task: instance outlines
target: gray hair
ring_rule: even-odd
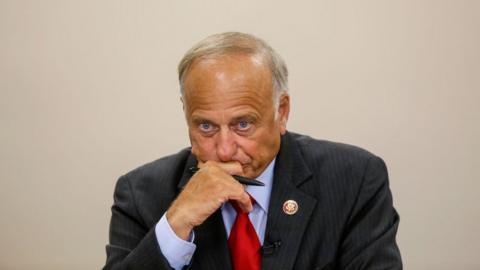
[[[278,99],[283,93],[288,91],[288,70],[283,60],[266,42],[261,39],[249,34],[237,32],[227,32],[212,35],[204,39],[192,47],[183,57],[178,66],[178,71],[181,94],[184,94],[183,84],[186,76],[193,63],[198,60],[218,57],[230,54],[241,53],[249,55],[257,55],[261,57],[264,63],[268,65],[272,75],[272,84],[274,91],[274,104],[278,107]]]

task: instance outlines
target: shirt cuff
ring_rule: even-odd
[[[189,241],[186,241],[178,237],[172,229],[167,220],[165,213],[155,227],[155,233],[158,244],[162,253],[169,263],[172,268],[176,269],[181,269],[184,265],[189,265],[192,257],[197,246],[193,243],[194,237],[193,230],[191,234],[190,233]]]

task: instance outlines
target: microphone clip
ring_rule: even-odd
[[[276,251],[281,245],[281,241],[279,240],[280,241],[275,241],[272,243],[270,243],[261,247],[262,254],[265,255],[271,255],[276,252]]]

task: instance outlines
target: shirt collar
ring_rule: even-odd
[[[272,186],[273,180],[274,169],[276,158],[274,158],[260,176],[255,179],[262,182],[266,185],[264,186],[246,186],[246,190],[255,200],[258,205],[268,214],[268,209],[269,205]]]

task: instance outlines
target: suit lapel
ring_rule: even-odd
[[[214,214],[207,219],[204,223],[195,229],[195,239],[194,241],[197,247],[193,260],[191,269],[223,269],[227,270],[232,269],[230,256],[227,241],[227,237],[221,213],[221,210],[217,210]]]
[[[184,170],[181,178],[177,186],[180,192],[188,182],[192,175],[192,174],[189,169],[192,167],[196,167],[198,162],[197,161],[195,157],[190,153],[185,163]]]
[[[264,247],[275,242],[280,242],[280,246],[268,251],[264,248],[264,253],[262,257],[262,269],[266,270],[281,269],[292,269],[299,249],[303,234],[309,221],[312,212],[317,202],[315,198],[307,195],[298,189],[298,186],[309,179],[311,175],[309,168],[305,164],[303,158],[297,146],[291,144],[295,143],[289,133],[282,136],[281,147],[274,171],[274,178],[268,214]],[[287,215],[283,210],[283,203],[288,200],[294,200],[298,205],[298,211],[292,215]]]

